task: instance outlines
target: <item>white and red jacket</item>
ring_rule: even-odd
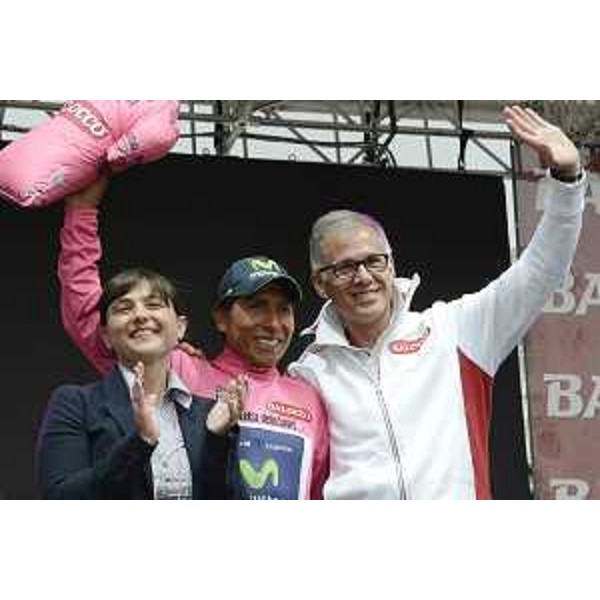
[[[331,461],[329,478],[324,489],[325,499],[470,499],[491,497],[488,449],[488,435],[491,413],[491,391],[494,374],[539,314],[549,293],[559,287],[568,271],[575,252],[583,214],[585,182],[566,184],[551,180],[547,182],[546,210],[531,242],[518,261],[484,289],[451,302],[438,302],[423,312],[410,312],[409,305],[419,280],[397,279],[395,283],[394,310],[390,325],[373,348],[355,348],[349,343],[333,303],[328,302],[308,332],[316,337],[290,371],[310,382],[319,389],[329,412]]]
[[[217,389],[225,385],[236,375],[242,374],[247,377],[249,389],[241,421],[232,486],[238,499],[320,499],[329,466],[329,454],[327,416],[318,392],[304,381],[280,374],[276,368],[255,369],[240,355],[228,347],[213,361],[191,356],[176,348],[171,355],[171,367],[195,395],[213,398]],[[101,252],[96,209],[67,207],[61,235],[61,250],[59,258],[59,276],[61,283],[61,311],[65,329],[90,361],[102,373],[106,373],[116,361],[115,357],[105,344],[100,328],[99,300],[102,292],[98,269]]]

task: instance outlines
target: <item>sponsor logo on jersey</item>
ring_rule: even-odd
[[[231,474],[231,485],[234,499],[298,499],[307,495],[306,484],[307,479],[303,477],[307,458],[304,437],[288,431],[276,431],[261,426],[257,427],[241,422],[236,453],[236,467]]]
[[[307,422],[312,422],[312,415],[309,409],[276,401],[272,401],[267,404],[267,410],[282,416]]]
[[[251,462],[246,459],[242,459],[239,464],[240,472],[245,483],[253,490],[259,490],[265,487],[269,478],[271,481],[271,485],[276,488],[279,484],[280,476],[280,471],[279,466],[273,458],[268,458],[260,467],[259,469],[255,469]]]
[[[99,139],[104,137],[109,134],[109,129],[102,116],[95,109],[91,104],[85,101],[67,101],[61,110],[60,114],[76,125],[84,131]]]
[[[23,199],[28,202],[33,202],[42,196],[51,192],[56,187],[65,185],[65,171],[63,167],[60,167],[52,173],[47,182],[37,182],[33,184],[31,188],[27,189],[23,194]]]

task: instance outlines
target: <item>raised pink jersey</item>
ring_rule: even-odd
[[[85,187],[97,179],[101,169],[108,165],[112,171],[120,171],[134,164],[150,162],[167,154],[179,137],[177,123],[179,103],[174,100],[79,100],[66,102],[58,113],[8,145],[0,154],[0,193],[20,206],[29,207],[45,206]]]
[[[171,365],[193,393],[214,398],[217,389],[239,374],[247,375],[249,392],[241,422],[234,485],[236,497],[254,499],[293,499],[322,498],[322,489],[329,471],[329,444],[327,416],[318,392],[304,381],[280,374],[276,368],[266,370],[254,368],[240,355],[228,347],[213,361],[191,356],[176,348],[171,355]],[[67,207],[61,237],[61,250],[59,260],[59,276],[61,283],[61,307],[64,326],[73,340],[100,372],[104,373],[113,366],[115,359],[100,335],[99,300],[102,292],[97,264],[102,252],[97,232],[97,210]]]

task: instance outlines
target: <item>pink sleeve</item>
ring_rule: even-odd
[[[66,206],[64,222],[60,235],[60,250],[58,266],[58,273],[61,286],[61,311],[63,326],[74,342],[100,373],[106,373],[116,362],[115,358],[104,342],[100,332],[100,321],[99,302],[102,291],[98,265],[101,255],[101,247],[98,235],[98,210],[91,208],[77,208]]]
[[[315,441],[315,447],[312,474],[311,489],[311,500],[323,500],[323,487],[329,475],[329,463],[330,459],[329,446],[329,427],[327,414],[322,401],[319,396],[320,412],[319,426]]]

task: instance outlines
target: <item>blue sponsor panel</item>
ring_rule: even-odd
[[[233,470],[233,485],[234,497],[238,499],[271,499],[290,500],[299,498],[303,459],[305,451],[305,441],[303,437],[293,433],[245,426],[240,426],[239,442]]]

